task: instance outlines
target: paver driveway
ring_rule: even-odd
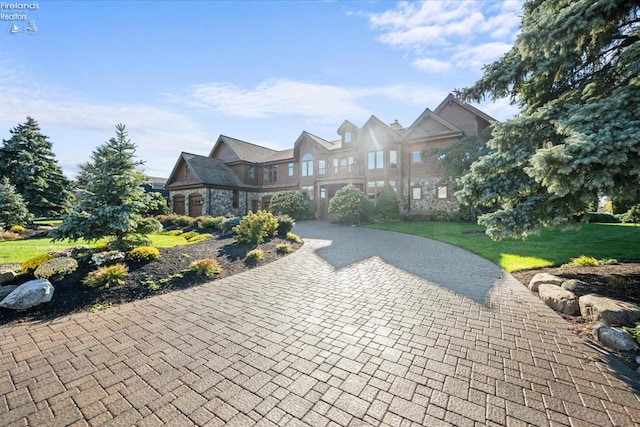
[[[424,239],[372,230],[312,222],[299,224],[296,231],[307,239],[302,249],[278,262],[196,288],[125,305],[101,313],[73,315],[37,324],[0,327],[0,425],[283,425],[510,425],[640,425],[640,401],[633,388],[636,373],[610,367],[605,356],[589,347],[566,329],[568,325],[512,278],[485,261],[453,247]]]

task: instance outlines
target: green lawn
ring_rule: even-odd
[[[89,244],[85,241],[72,242],[68,241],[59,241],[54,243],[48,238],[32,238],[22,240],[0,241],[0,264],[12,264],[21,263],[26,260],[33,257],[50,251],[59,250],[63,250],[70,247],[81,244],[90,246],[94,246],[101,242],[93,242]],[[186,240],[180,236],[158,235],[151,235],[150,238],[154,246],[159,247],[171,247],[180,244],[187,244]]]
[[[567,231],[545,230],[538,236],[531,236],[525,240],[505,239],[501,241],[493,241],[484,234],[484,228],[471,223],[429,222],[410,221],[374,224],[372,228],[408,233],[449,243],[477,254],[495,263],[509,272],[527,269],[561,265],[581,255],[591,256],[597,259],[640,260],[640,227],[628,224],[584,224],[580,230]]]

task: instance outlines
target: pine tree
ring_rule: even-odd
[[[57,216],[65,212],[68,208],[71,195],[69,188],[70,183],[56,162],[51,143],[46,136],[42,135],[37,120],[27,116],[27,121],[10,130],[12,137],[8,140],[3,140],[3,145],[0,149],[0,174],[8,178],[27,203],[30,212],[37,216]]]
[[[521,113],[512,119],[496,125],[488,145],[492,153],[480,158],[460,181],[462,188],[457,194],[462,202],[478,207],[497,205],[497,210],[479,217],[479,221],[493,238],[522,237],[539,231],[541,227],[575,225],[601,194],[635,194],[640,181],[640,51],[640,7],[635,0],[530,0],[525,2],[521,31],[513,47],[501,59],[486,67],[483,77],[473,86],[462,91],[464,99],[476,101],[508,97],[521,108]]]
[[[63,218],[63,223],[56,229],[52,231],[52,237],[56,240],[68,238],[74,240],[82,239],[96,240],[106,237],[114,238],[113,246],[120,248],[130,246],[132,241],[161,228],[158,222],[152,219],[146,219],[142,216],[148,212],[153,202],[151,195],[143,190],[142,184],[147,180],[146,176],[136,169],[144,163],[135,159],[136,145],[129,140],[124,125],[120,124],[116,126],[116,136],[97,148],[92,155],[92,160],[82,168],[84,187],[77,190],[77,196],[70,213]]]
[[[21,195],[17,192],[15,186],[12,185],[7,177],[4,177],[0,183],[0,221],[6,230],[15,225],[27,226],[34,220],[33,216],[28,210],[24,200]]]

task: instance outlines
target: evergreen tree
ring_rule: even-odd
[[[114,238],[113,247],[124,248],[130,246],[135,239],[139,239],[151,232],[161,229],[161,225],[153,219],[145,219],[144,216],[154,204],[153,197],[141,187],[146,180],[146,176],[135,169],[144,163],[135,159],[136,146],[128,139],[124,124],[118,124],[116,128],[116,136],[97,148],[93,153],[91,162],[83,166],[82,171],[84,187],[77,190],[77,197],[69,214],[63,218],[63,223],[56,229],[52,231],[52,237],[56,240],[68,238],[74,240],[82,239],[95,240],[105,237]]]
[[[8,178],[27,203],[29,210],[36,216],[56,216],[65,212],[68,208],[71,195],[69,189],[70,183],[56,162],[51,143],[46,136],[42,135],[37,121],[28,116],[26,121],[10,131],[12,137],[8,140],[3,140],[3,145],[0,149],[0,174]]]
[[[521,108],[521,113],[512,119],[496,125],[489,146],[491,153],[480,158],[461,180],[462,188],[457,194],[462,202],[479,207],[498,205],[498,210],[478,217],[492,237],[525,236],[539,231],[541,227],[574,225],[593,203],[599,194],[634,192],[640,182],[640,9],[637,0],[530,0],[525,2],[521,31],[513,47],[501,59],[486,67],[483,77],[471,87],[463,90],[462,95],[467,101],[508,97]]]
[[[400,218],[400,210],[396,192],[391,186],[387,184],[383,188],[379,194],[374,209],[374,216],[379,219],[386,220],[395,220]]]
[[[4,177],[0,183],[0,221],[6,230],[15,225],[27,226],[34,220],[33,216],[28,210],[24,200],[21,195],[17,192],[15,186],[12,185],[7,177]]]

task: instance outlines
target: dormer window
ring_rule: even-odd
[[[344,144],[348,144],[352,142],[352,132],[348,131],[346,132],[345,133],[343,139]]]

